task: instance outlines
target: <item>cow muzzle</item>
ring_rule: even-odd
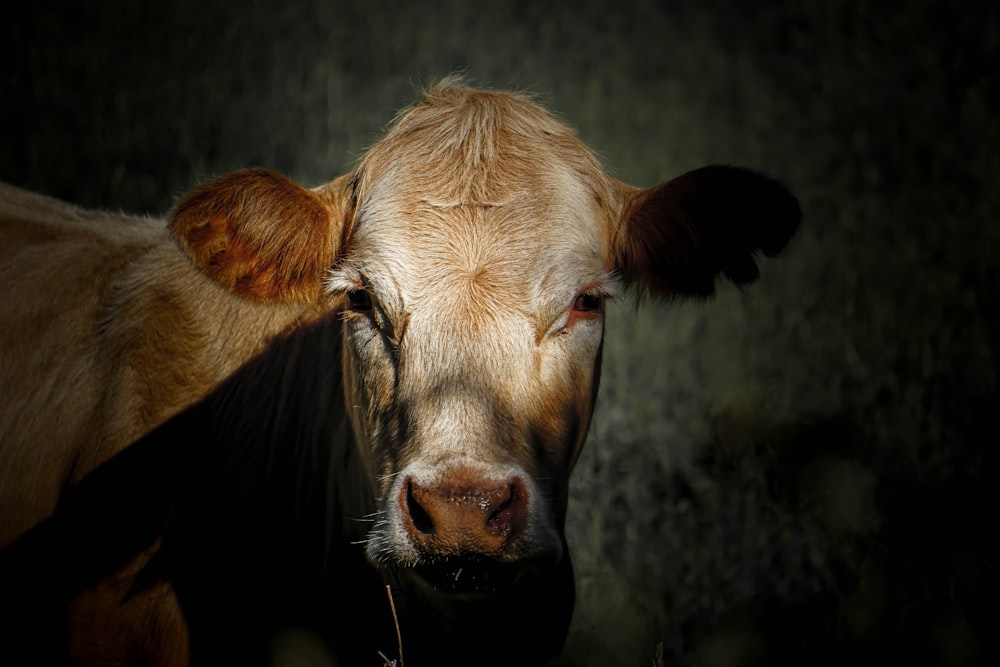
[[[385,521],[379,523],[369,535],[368,553],[373,562],[397,570],[404,579],[417,578],[442,593],[486,595],[511,588],[522,578],[552,566],[562,558],[564,549],[560,523],[535,482],[519,468],[508,466],[490,468],[466,465],[440,467],[416,465],[400,472],[389,489],[384,507]]]
[[[510,545],[516,543],[523,533],[526,523],[528,507],[528,493],[523,483],[516,477],[497,482],[463,476],[432,484],[422,484],[411,478],[407,479],[400,490],[398,498],[399,511],[409,540],[418,551],[434,557],[482,557],[503,559]]]

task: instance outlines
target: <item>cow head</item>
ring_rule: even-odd
[[[741,286],[757,278],[756,253],[775,254],[786,244],[801,219],[797,201],[777,182],[741,168],[708,166],[648,189],[633,188],[607,175],[589,150],[571,132],[531,101],[519,95],[474,91],[446,83],[429,90],[419,104],[402,114],[352,173],[310,191],[270,172],[255,170],[228,175],[195,191],[175,208],[171,225],[182,246],[210,277],[244,297],[264,301],[332,302],[343,318],[346,405],[376,499],[377,517],[367,537],[367,555],[374,564],[402,573],[410,584],[469,598],[487,597],[566,563],[564,529],[569,475],[584,442],[598,390],[606,301],[627,289],[665,299],[710,296],[720,274]]]

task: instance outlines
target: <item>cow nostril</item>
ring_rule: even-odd
[[[495,534],[509,534],[512,527],[513,516],[515,512],[515,508],[519,500],[519,494],[517,486],[509,485],[506,496],[490,514],[487,520],[487,527]]]
[[[421,533],[429,535],[435,533],[433,521],[428,513],[413,495],[413,490],[412,483],[407,484],[406,497],[406,508],[415,529]]]

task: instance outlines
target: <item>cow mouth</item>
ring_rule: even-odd
[[[398,573],[402,582],[426,593],[443,594],[460,598],[475,599],[493,597],[510,589],[525,576],[539,569],[538,564],[531,562],[519,562],[515,563],[495,561],[472,557],[449,557],[413,567],[400,569]]]
[[[572,613],[574,594],[572,568],[568,558],[523,560],[518,562],[504,562],[476,556],[448,556],[414,566],[390,566],[382,569],[392,613],[392,623],[398,636],[401,632],[408,658],[422,652],[439,659],[443,644],[450,655],[461,656],[459,661],[448,660],[446,664],[464,664],[470,657],[481,658],[483,647],[491,647],[489,664],[521,664],[524,658],[517,646],[530,647],[531,665],[541,656],[554,655],[562,645]],[[517,659],[506,659],[509,652],[517,653]],[[511,637],[519,638],[518,642],[503,641]]]

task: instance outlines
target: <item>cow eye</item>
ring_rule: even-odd
[[[372,302],[370,294],[366,290],[360,289],[347,291],[347,295],[349,307],[353,310],[363,312],[372,310]]]
[[[573,311],[580,313],[588,313],[596,311],[601,308],[603,300],[600,295],[588,293],[584,293],[577,296],[573,305]]]

